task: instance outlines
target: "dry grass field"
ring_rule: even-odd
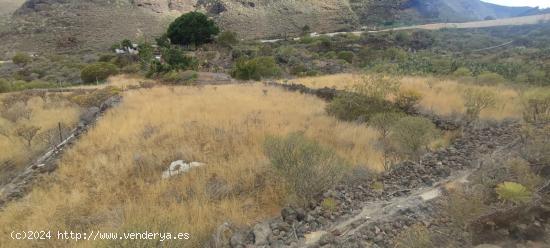
[[[323,100],[257,84],[196,87],[158,87],[146,90],[126,91],[122,105],[109,111],[96,126],[65,154],[55,175],[47,178],[25,198],[8,206],[0,216],[0,233],[7,234],[14,229],[27,229],[123,231],[140,230],[182,232],[189,232],[192,238],[184,244],[189,247],[203,247],[217,226],[226,221],[239,225],[248,224],[276,213],[284,202],[285,192],[280,183],[271,179],[263,151],[265,136],[300,132],[326,146],[332,148],[343,158],[355,166],[366,166],[374,170],[380,170],[380,154],[372,146],[378,135],[364,125],[342,122],[326,115]],[[183,176],[161,179],[162,173],[173,160],[204,161],[205,167],[196,168]],[[52,240],[34,245],[54,247],[119,247],[126,244],[115,241],[81,242],[77,243]],[[10,240],[8,235],[1,235],[0,243],[9,247],[31,247],[32,242]],[[136,243],[132,241],[132,247],[145,247],[159,245],[155,243]],[[172,243],[165,241],[162,247],[181,247],[181,243]]]
[[[405,77],[401,79],[401,89],[412,89],[422,94],[422,99],[420,103],[420,107],[442,115],[449,115],[455,113],[465,113],[463,94],[467,89],[475,88],[480,89],[484,88],[492,92],[496,95],[496,106],[486,109],[482,111],[480,117],[500,120],[501,119],[512,117],[520,117],[522,113],[521,94],[518,90],[503,85],[491,86],[482,86],[459,82],[457,80],[420,77]],[[314,88],[330,87],[340,89],[350,89],[361,81],[361,76],[354,74],[338,74],[325,76],[304,78],[293,80],[293,82],[298,82]]]
[[[57,141],[59,141],[58,134],[58,123],[62,123],[63,127],[68,128],[72,127],[77,123],[80,112],[80,108],[67,100],[59,94],[49,94],[29,96],[22,93],[6,93],[0,95],[0,138],[0,183],[2,183],[10,173],[14,171],[12,167],[19,168],[26,165],[34,157]],[[24,133],[24,127],[31,128],[33,127],[38,129],[35,135],[29,143],[25,138]],[[9,168],[2,168],[5,166],[13,166]]]

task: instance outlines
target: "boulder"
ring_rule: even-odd
[[[271,234],[271,229],[269,225],[270,224],[263,222],[265,223],[260,223],[254,226],[253,230],[254,238],[254,245],[259,246],[268,245],[268,239]]]

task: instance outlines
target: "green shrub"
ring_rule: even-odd
[[[336,200],[334,198],[330,197],[326,198],[324,198],[321,203],[321,207],[325,210],[330,211],[328,212],[333,212],[337,209],[338,205]]]
[[[364,95],[355,93],[341,93],[327,105],[326,110],[328,114],[334,116],[339,119],[349,121],[368,122],[373,115],[384,112],[398,112],[398,109],[390,102],[384,99]]]
[[[466,228],[470,223],[472,221],[487,211],[489,208],[485,203],[485,196],[483,192],[475,189],[474,187],[468,188],[463,188],[462,187],[451,190],[443,206],[443,209],[447,216],[451,217],[452,223],[461,229]]]
[[[499,74],[492,72],[483,72],[477,76],[477,79],[478,83],[488,85],[495,85],[503,83],[506,81],[504,77],[503,77]]]
[[[460,67],[453,72],[453,76],[458,77],[468,77],[472,76],[472,72],[468,68],[464,67]]]
[[[499,199],[515,203],[517,204],[522,203],[529,203],[532,199],[532,193],[524,186],[518,183],[512,182],[506,182],[499,184],[495,190],[499,197]]]
[[[192,57],[185,55],[184,51],[180,49],[176,48],[168,48],[170,49],[165,49],[163,52],[163,58],[165,62],[169,65],[169,70],[185,70],[192,69],[196,67],[198,63],[196,59]]]
[[[431,232],[428,228],[420,224],[416,224],[404,230],[398,234],[394,240],[395,248],[422,248],[435,247],[432,241]]]
[[[166,33],[172,44],[187,45],[199,45],[211,42],[214,36],[219,33],[219,29],[216,25],[213,20],[208,19],[207,15],[197,12],[191,12],[182,15],[169,25],[169,27]]]
[[[397,93],[395,100],[395,104],[400,108],[405,111],[409,111],[413,109],[415,105],[416,105],[420,102],[422,98],[422,94],[421,93],[417,91],[412,89],[407,89],[409,90],[402,90]]]
[[[224,47],[228,47],[230,48],[238,44],[239,41],[237,37],[237,33],[229,31],[223,31],[217,38],[217,43],[222,46]]]
[[[525,121],[529,123],[544,123],[550,121],[550,88],[540,88],[538,89],[534,89],[527,91],[523,94],[523,116]]]
[[[191,84],[196,80],[198,76],[197,72],[193,71],[185,71],[181,72],[177,71],[171,71],[164,74],[161,79],[164,83],[174,84],[181,85],[187,85]]]
[[[359,94],[374,98],[381,99],[385,99],[390,96],[394,95],[398,92],[400,87],[400,83],[398,79],[394,77],[388,76],[381,74],[366,74],[358,84],[353,87],[353,91]]]
[[[423,151],[428,150],[428,146],[432,141],[436,139],[439,133],[434,124],[430,120],[420,117],[403,117],[393,125],[391,134],[390,135],[390,140],[398,152],[403,156],[413,159],[418,159]]]
[[[281,74],[281,70],[275,61],[274,57],[258,57],[250,60],[241,59],[237,61],[235,69],[232,72],[232,76],[238,79],[245,80],[254,80],[258,81],[264,78],[273,78],[278,76]]]
[[[496,97],[495,93],[487,89],[482,89],[470,88],[465,91],[463,95],[466,112],[466,117],[469,121],[473,121],[478,119],[481,111],[487,108],[492,107],[496,104]]]
[[[32,60],[31,56],[29,54],[21,52],[17,52],[12,58],[12,62],[15,64],[20,65],[25,65],[31,62]]]
[[[106,80],[109,76],[117,74],[118,72],[117,66],[111,63],[101,62],[90,64],[84,67],[81,71],[81,78],[84,83],[89,83],[100,82]]]
[[[1,79],[0,80],[0,93],[10,92],[9,91],[11,90],[11,86],[8,81]]]
[[[337,58],[343,60],[344,60],[349,63],[353,63],[354,55],[354,53],[349,51],[342,51],[338,53]]]
[[[264,144],[264,150],[271,163],[272,167],[278,176],[283,179],[290,192],[296,196],[299,202],[305,203],[332,187],[341,179],[348,167],[348,165],[340,158],[336,154],[332,149],[319,145],[316,141],[308,139],[301,134],[294,133],[284,137],[268,137]]]

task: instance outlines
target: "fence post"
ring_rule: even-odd
[[[59,133],[60,143],[63,142],[63,138],[61,124],[62,123],[58,122],[58,127]]]

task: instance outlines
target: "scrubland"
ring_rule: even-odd
[[[407,76],[400,79],[401,84],[400,86],[401,90],[413,90],[419,92],[422,96],[418,106],[424,109],[432,111],[440,115],[464,114],[465,110],[465,101],[463,97],[466,90],[471,89],[483,89],[493,93],[495,97],[496,102],[495,106],[482,110],[479,118],[500,120],[506,118],[516,118],[522,116],[521,89],[511,87],[504,85],[480,85],[467,82],[463,82],[459,79],[448,79],[432,77],[419,77]],[[307,77],[294,80],[291,82],[297,82],[313,88],[321,88],[326,87],[340,89],[350,89],[361,82],[362,78],[361,74],[351,74],[339,74],[315,77]]]
[[[163,87],[125,92],[123,104],[108,112],[97,125],[63,156],[56,174],[35,187],[28,197],[9,205],[0,216],[1,232],[5,234],[14,229],[34,229],[122,231],[140,230],[189,232],[192,238],[183,244],[193,247],[200,247],[208,240],[216,227],[226,220],[240,226],[273,215],[285,201],[285,190],[280,181],[271,179],[262,144],[267,136],[299,132],[327,147],[334,149],[338,155],[354,166],[363,166],[373,170],[381,170],[380,155],[372,145],[377,133],[364,125],[343,122],[326,115],[324,102],[316,98],[258,85],[198,87]],[[179,159],[204,162],[206,166],[197,168],[182,176],[176,176],[166,180],[161,179],[161,175],[171,162]],[[14,247],[29,245],[29,243],[5,239],[10,235],[2,235],[2,243]],[[51,240],[40,244],[59,247],[72,246],[76,244]],[[124,243],[103,241],[100,246],[111,247]],[[164,247],[180,247],[181,243],[172,243],[165,241]],[[94,246],[99,243],[79,242],[77,246]]]
[[[66,134],[70,128],[77,123],[80,111],[79,107],[66,99],[60,94],[42,94],[8,93],[0,95],[0,130],[0,173],[0,184],[3,184],[13,172],[29,163],[32,159],[47,148],[52,146],[59,142],[59,124],[61,124],[62,130],[62,134]]]

